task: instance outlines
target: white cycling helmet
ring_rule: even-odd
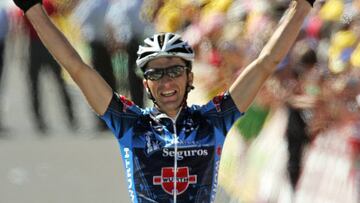
[[[137,53],[138,57],[136,61],[138,67],[143,71],[144,71],[145,66],[149,61],[160,57],[169,56],[177,56],[182,58],[187,61],[194,61],[194,52],[187,42],[181,39],[180,35],[172,33],[159,33],[161,34],[156,34],[151,37],[145,39],[143,47],[140,45]]]

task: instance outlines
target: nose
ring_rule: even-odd
[[[160,80],[162,82],[169,82],[173,81],[173,77],[172,79],[169,75],[165,74],[164,75]]]
[[[170,85],[173,81],[174,79],[167,75],[167,74],[163,74],[165,75],[160,79],[160,84],[166,87],[166,86]]]

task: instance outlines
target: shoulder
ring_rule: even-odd
[[[199,110],[203,113],[221,113],[232,110],[237,109],[235,104],[228,91],[226,92],[224,92],[214,97],[206,104],[202,106],[193,105],[191,108]]]
[[[125,96],[114,92],[113,95],[113,97],[108,108],[107,112],[110,112],[120,114],[129,114],[140,115],[144,114],[145,110],[144,110],[139,107],[132,101]]]

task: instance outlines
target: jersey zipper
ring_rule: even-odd
[[[173,121],[174,135],[174,154],[175,152],[174,159],[174,178],[173,176],[174,180],[174,194],[173,199],[174,197],[174,203],[176,203],[177,197],[177,167],[178,169],[177,162],[178,157],[177,148],[177,134],[176,125],[176,121],[177,120]]]
[[[173,132],[174,148],[174,154],[175,152],[174,159],[174,173],[173,178],[174,186],[173,203],[176,203],[177,201],[177,173],[178,165],[177,167],[178,153],[178,138],[177,134],[176,123],[177,119],[180,114],[182,110],[182,107],[181,107],[175,117],[175,118],[170,117],[165,114],[163,114],[162,118],[167,118],[171,120],[172,122],[174,133]]]
[[[174,154],[175,152],[174,159],[174,174],[173,178],[174,184],[174,190],[173,199],[174,203],[178,202],[177,201],[177,171],[178,167],[177,163],[178,157],[178,148],[177,143],[178,145],[178,140],[176,124],[177,119],[182,109],[181,107],[177,114],[175,118],[175,119],[170,118],[172,122],[173,126],[174,134],[173,132],[174,146]]]

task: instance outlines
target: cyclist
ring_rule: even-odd
[[[126,171],[126,175],[130,197],[133,202],[214,202],[217,185],[217,176],[222,148],[226,134],[233,124],[247,109],[263,84],[286,54],[297,37],[303,22],[315,0],[299,0],[293,1],[278,27],[256,60],[248,66],[231,86],[227,92],[215,98],[203,106],[194,105],[189,107],[186,103],[187,94],[193,87],[192,62],[194,58],[194,53],[191,47],[176,34],[170,33],[160,33],[144,40],[144,46],[139,46],[137,64],[144,72],[144,86],[154,103],[154,107],[145,109],[139,108],[130,101],[114,92],[100,76],[94,70],[84,63],[75,50],[61,33],[51,22],[43,10],[41,4],[41,0],[13,0],[24,11],[27,17],[33,25],[45,45],[57,60],[65,68],[82,91],[89,104],[97,114],[103,118],[118,140]]]

